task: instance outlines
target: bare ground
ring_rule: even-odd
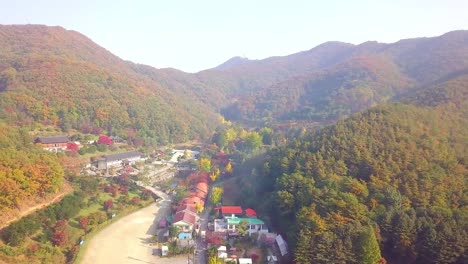
[[[154,247],[150,242],[151,237],[157,232],[157,224],[160,219],[165,216],[169,208],[170,202],[165,195],[157,194],[165,199],[157,204],[153,204],[136,212],[124,217],[101,231],[89,241],[84,241],[89,244],[85,252],[81,263],[86,264],[115,263],[113,264],[128,263],[141,263],[184,264],[188,262],[186,256],[174,258],[161,258],[152,254]]]

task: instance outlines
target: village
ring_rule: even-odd
[[[247,208],[234,204],[223,204],[222,199],[213,188],[222,189],[224,177],[233,177],[226,170],[226,166],[233,166],[228,154],[218,153],[209,159],[210,167],[217,168],[217,171],[203,171],[200,165],[202,159],[208,158],[201,158],[200,147],[195,150],[160,150],[148,156],[139,151],[127,149],[103,155],[91,156],[89,161],[82,170],[82,175],[88,176],[113,177],[122,174],[129,174],[138,175],[137,184],[151,190],[160,197],[165,196],[169,202],[167,209],[159,208],[160,212],[154,220],[157,226],[153,231],[150,246],[152,256],[158,264],[157,259],[166,259],[186,257],[185,263],[281,263],[281,258],[288,253],[286,241],[280,235],[272,232],[254,208]],[[120,142],[120,138],[101,136],[96,140],[83,143],[71,141],[67,136],[56,136],[52,137],[37,137],[35,143],[39,145],[45,150],[58,153],[86,148],[86,144],[98,144],[113,145],[113,140]]]

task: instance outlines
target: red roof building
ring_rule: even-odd
[[[231,215],[229,216],[235,217],[237,215],[242,215],[243,211],[241,207],[239,206],[221,206],[221,211],[222,215],[226,216]]]
[[[193,205],[200,204],[201,206],[205,206],[203,205],[205,204],[203,200],[198,197],[194,196],[196,197],[192,197],[184,198],[181,203],[182,204]]]
[[[195,188],[200,191],[206,193],[208,193],[208,184],[203,182],[199,182],[196,186]]]
[[[248,209],[245,209],[245,214],[249,217],[257,217],[257,215],[256,211],[250,208],[246,208]]]

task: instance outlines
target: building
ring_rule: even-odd
[[[245,209],[245,213],[247,217],[252,218],[256,218],[257,216],[257,215],[256,211],[250,208],[246,208],[248,209]]]
[[[263,221],[257,218],[240,218],[234,217],[236,218],[227,218],[227,230],[229,233],[236,232],[236,227],[242,222],[247,222],[248,227],[247,229],[249,236],[255,233],[268,233],[268,229]]]
[[[40,146],[45,150],[46,150],[53,152],[58,152],[65,151],[67,148],[67,143],[71,140],[66,136],[54,136],[50,137],[37,137],[34,142],[36,144]]]
[[[232,235],[237,234],[238,236],[237,226],[242,222],[246,222],[247,226],[247,231],[249,236],[255,233],[268,233],[268,229],[264,222],[257,218],[241,218],[233,217],[235,218],[215,219],[214,222],[214,232],[223,233],[227,233]]]
[[[222,206],[218,208],[221,212],[222,216],[225,218],[231,218],[238,217],[242,216],[243,212],[243,211],[242,207],[238,206]]]
[[[195,230],[196,218],[195,216],[187,212],[182,211],[175,214],[172,225],[178,227],[180,232],[179,231],[178,238],[181,239],[188,239],[192,238],[192,232]]]
[[[132,151],[128,152],[120,153],[105,155],[95,160],[95,164],[98,169],[103,170],[110,169],[108,168],[115,167],[119,167],[127,165],[133,164],[136,162],[141,160],[143,154],[137,151]]]

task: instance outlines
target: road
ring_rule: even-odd
[[[145,186],[145,188],[149,189],[162,198],[162,200],[138,211],[122,218],[107,227],[94,236],[90,241],[84,241],[89,244],[80,263],[87,264],[114,263],[118,264],[137,263],[178,264],[187,264],[187,256],[164,258],[152,255],[154,246],[150,245],[150,240],[157,231],[157,226],[160,219],[166,216],[170,209],[171,200],[168,195],[153,187]],[[167,166],[157,171],[153,176],[163,173],[168,173],[173,174],[168,171],[177,161],[177,156],[183,155],[183,151],[177,151],[169,162]],[[206,263],[204,260],[198,263]]]
[[[136,212],[124,217],[116,222],[110,225],[93,237],[93,239],[84,243],[89,243],[83,259],[82,263],[96,264],[97,263],[164,263],[157,261],[159,259],[151,254],[153,248],[150,244],[151,238],[156,231],[158,222],[160,218],[165,216],[170,206],[170,201],[167,195],[156,190],[155,191],[163,200],[157,204],[153,204]]]

